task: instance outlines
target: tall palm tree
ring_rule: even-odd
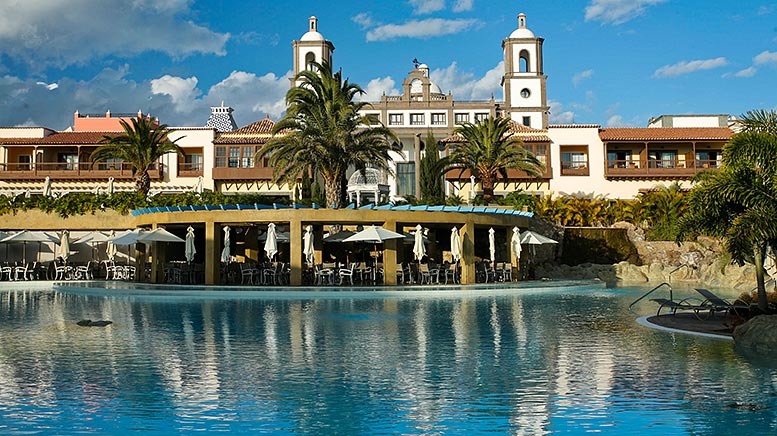
[[[91,153],[92,167],[96,163],[114,159],[131,164],[137,192],[145,196],[150,191],[150,180],[149,171],[163,155],[173,152],[183,156],[183,151],[175,142],[169,139],[169,134],[173,132],[166,124],[156,125],[153,119],[139,116],[131,119],[131,125],[124,120],[119,120],[125,133],[117,135],[107,135],[99,142],[105,145],[100,146]]]
[[[273,182],[278,183],[295,183],[300,174],[310,168],[324,180],[327,206],[337,208],[342,205],[343,194],[348,168],[352,166],[358,170],[370,167],[390,172],[390,151],[399,151],[394,134],[371,115],[363,115],[358,112],[370,104],[353,100],[364,92],[360,86],[343,79],[342,71],[333,72],[330,65],[314,63],[313,69],[300,72],[294,79],[302,84],[289,90],[286,96],[287,114],[273,128],[274,137],[257,152],[257,158],[269,156],[269,165],[274,167]]]
[[[764,132],[777,135],[777,111],[773,110],[768,110],[761,109],[749,111],[740,116],[740,124],[743,132],[753,131]]]
[[[512,120],[500,117],[487,119],[474,123],[465,123],[454,130],[454,134],[460,134],[464,140],[447,156],[440,160],[440,167],[446,172],[453,170],[459,170],[459,175],[468,169],[480,182],[483,189],[484,200],[488,203],[492,202],[495,184],[500,177],[507,179],[507,169],[517,169],[522,170],[533,176],[539,176],[544,169],[543,165],[533,154],[522,147],[522,141],[510,131]]]
[[[736,134],[723,148],[723,164],[720,170],[700,173],[697,177],[698,185],[691,190],[688,201],[688,209],[681,219],[679,239],[701,233],[723,238],[725,246],[735,260],[741,262],[749,261],[755,264],[758,294],[758,307],[765,312],[768,308],[764,276],[764,262],[767,244],[774,246],[777,239],[777,183],[777,135],[759,131],[749,131]]]

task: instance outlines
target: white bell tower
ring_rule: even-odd
[[[328,62],[331,66],[334,46],[330,41],[326,40],[322,34],[318,32],[317,25],[317,19],[314,15],[309,18],[309,30],[299,39],[292,42],[294,54],[294,76],[306,69],[311,69],[311,64],[314,62],[321,64]],[[291,82],[291,87],[298,85],[292,77]]]
[[[510,116],[515,122],[537,129],[546,129],[548,124],[549,107],[547,103],[546,88],[547,77],[543,71],[543,61],[542,46],[545,39],[536,37],[533,32],[526,27],[526,15],[522,13],[518,15],[518,27],[502,42],[505,70],[502,81],[505,103],[504,112]]]

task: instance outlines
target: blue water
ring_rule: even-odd
[[[734,353],[730,341],[661,332],[637,325],[626,307],[639,293],[627,290],[608,291],[575,288],[559,291],[521,290],[498,296],[444,294],[355,298],[347,293],[314,300],[306,296],[280,299],[264,298],[256,293],[229,293],[229,298],[149,292],[140,294],[114,290],[0,290],[0,434],[208,434],[226,432],[238,434],[542,434],[559,433],[737,435],[774,434],[777,427],[777,369],[754,364]],[[76,326],[79,319],[111,319],[115,324],[105,328]]]

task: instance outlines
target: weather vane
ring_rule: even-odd
[[[418,58],[414,58],[412,61],[414,65],[415,68],[417,69],[419,67],[420,63],[417,59]]]

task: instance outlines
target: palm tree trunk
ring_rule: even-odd
[[[136,191],[144,196],[146,196],[150,190],[150,177],[147,171],[143,170],[138,170],[135,176],[136,186]]]
[[[325,194],[327,203],[326,208],[341,208],[341,198],[342,192],[339,177],[333,177],[326,177],[324,183],[325,181]]]
[[[761,312],[764,313],[768,310],[768,303],[765,286],[764,254],[765,248],[763,244],[759,244],[754,251],[754,256],[757,284],[757,297],[758,307]]]
[[[490,204],[492,202],[494,195],[494,181],[492,177],[485,176],[481,176],[481,186],[483,190],[483,198],[486,204]]]

